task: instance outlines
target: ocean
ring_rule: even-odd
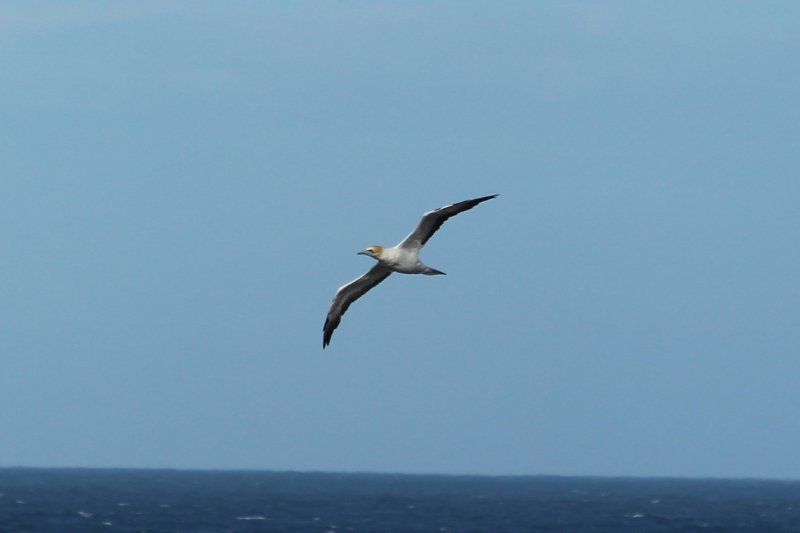
[[[800,532],[800,481],[672,479],[528,476],[520,477],[312,473],[291,472],[0,468],[0,532],[94,532],[310,532],[532,532],[709,531]]]

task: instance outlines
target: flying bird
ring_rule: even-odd
[[[377,245],[369,246],[357,254],[371,257],[378,261],[370,270],[360,277],[340,287],[337,291],[330,306],[323,328],[323,349],[329,344],[334,331],[340,323],[342,316],[351,304],[385,279],[393,272],[408,274],[441,275],[445,273],[425,265],[419,258],[419,254],[424,245],[446,220],[483,202],[497,197],[497,195],[490,195],[445,206],[425,213],[415,229],[399,243],[391,248]]]

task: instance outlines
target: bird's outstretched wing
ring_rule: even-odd
[[[491,195],[469,200],[468,200],[445,206],[439,208],[428,212],[423,215],[418,225],[404,240],[399,243],[398,247],[409,249],[421,249],[430,238],[442,225],[449,218],[467,210],[471,209],[480,203],[497,197],[497,195]]]
[[[393,272],[379,262],[366,273],[360,277],[344,285],[337,290],[329,309],[323,328],[323,349],[329,344],[333,333],[339,324],[342,316],[347,310],[351,304],[385,279]]]

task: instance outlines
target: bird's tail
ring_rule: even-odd
[[[426,270],[422,272],[425,275],[445,275],[447,274],[443,272],[430,267],[426,267]]]

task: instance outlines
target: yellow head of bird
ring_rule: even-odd
[[[365,249],[357,253],[360,255],[365,255],[376,258],[380,256],[383,250],[383,247],[379,245],[372,245],[365,248]]]

